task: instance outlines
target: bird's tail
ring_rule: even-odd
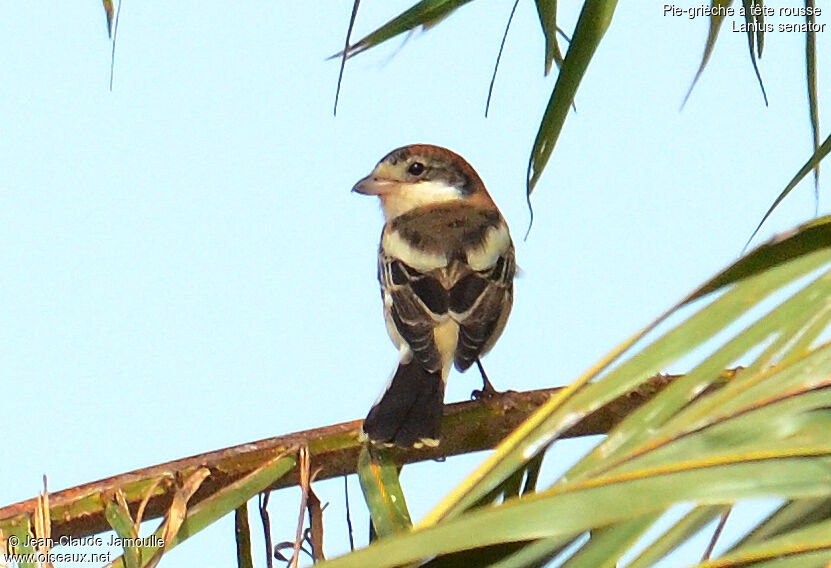
[[[445,384],[440,371],[429,372],[414,360],[406,364],[400,363],[387,389],[379,400],[371,409],[363,425],[363,429],[371,441],[384,444],[393,444],[404,447],[409,447],[425,445],[436,446],[439,442]]]

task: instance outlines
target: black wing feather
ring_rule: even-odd
[[[506,321],[512,302],[512,290],[515,271],[514,252],[512,246],[497,261],[492,268],[484,271],[472,273],[461,279],[450,291],[450,308],[460,326],[458,343],[455,356],[455,366],[461,371],[466,370],[488,349]]]
[[[447,314],[449,303],[449,296],[438,280],[429,275],[418,272],[401,261],[382,254],[379,257],[379,278],[382,284],[382,293],[390,294],[392,299],[389,313],[398,332],[410,347],[416,360],[428,371],[439,371],[442,365],[440,355],[434,341],[433,329],[437,320]]]

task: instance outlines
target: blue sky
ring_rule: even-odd
[[[35,496],[46,473],[52,491],[196,453],[364,416],[395,365],[396,354],[383,326],[374,260],[382,221],[377,202],[348,191],[389,149],[416,141],[444,145],[463,155],[477,169],[511,225],[523,274],[516,284],[514,311],[502,338],[484,362],[496,387],[522,390],[566,384],[613,347],[736,257],[763,213],[811,152],[804,77],[803,38],[799,34],[768,33],[761,68],[771,106],[765,107],[748,59],[745,35],[725,27],[709,66],[682,112],[678,110],[700,59],[707,30],[707,19],[664,16],[660,4],[622,3],[582,85],[551,160],[532,198],[536,222],[526,242],[525,172],[531,143],[555,79],[543,77],[544,44],[533,2],[520,2],[502,59],[488,119],[483,116],[488,83],[511,3],[475,2],[427,33],[396,41],[348,61],[337,117],[331,116],[339,63],[325,59],[341,48],[352,3],[289,5],[273,2],[128,2],[122,8],[112,93],[108,90],[110,50],[100,3],[3,3],[0,11],[0,299],[0,362],[6,419],[0,505]],[[483,457],[476,455],[406,468],[402,477],[413,517],[420,517]],[[233,521],[229,517],[171,553],[168,565],[234,562]],[[326,553],[332,556],[347,549],[341,479],[317,488],[327,507]],[[761,239],[814,216],[811,183],[803,183],[762,228]],[[293,538],[299,491],[275,493],[271,511],[275,543]],[[410,3],[363,2],[354,37],[374,29]],[[447,401],[467,399],[479,376],[451,375]],[[364,544],[366,521],[356,480],[349,479],[357,539]],[[827,35],[818,35],[820,94],[829,93]],[[567,442],[550,474],[587,450],[586,442]],[[570,31],[577,16],[571,6],[561,6],[561,26]],[[255,542],[255,558],[262,566],[262,544]]]

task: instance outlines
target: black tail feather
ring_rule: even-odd
[[[373,406],[364,422],[363,429],[371,441],[378,443],[389,443],[404,447],[410,447],[421,444],[434,445],[438,443],[443,410],[444,384],[440,371],[429,372],[416,362],[406,364],[399,364],[390,384],[380,400]]]

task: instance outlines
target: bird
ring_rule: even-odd
[[[476,363],[482,374],[484,389],[478,393],[485,396],[495,394],[479,359],[492,348],[505,327],[513,303],[513,281],[516,271],[514,247],[507,224],[476,171],[463,157],[444,147],[427,144],[414,144],[395,149],[381,159],[370,174],[356,182],[351,191],[379,198],[385,221],[380,239],[377,270],[387,331],[400,356],[389,385],[364,419],[362,437],[376,445],[408,447],[434,447],[439,444],[445,385],[452,366],[463,372]]]

